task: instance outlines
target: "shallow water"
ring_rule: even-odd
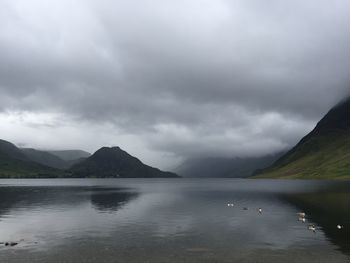
[[[55,179],[35,180],[0,180],[0,242],[18,242],[18,245],[11,247],[0,243],[0,262],[256,262],[350,262],[350,182],[266,180],[224,179]],[[306,212],[306,223],[299,222],[296,213],[300,211]],[[315,233],[307,229],[309,224],[314,224],[317,229]],[[338,230],[337,224],[343,225],[344,229]],[[262,208],[262,213],[258,212],[257,208]],[[233,202],[233,207],[226,205]]]

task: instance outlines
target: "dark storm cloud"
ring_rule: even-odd
[[[92,126],[111,124],[110,133],[117,129],[119,133],[132,135],[144,142],[149,150],[182,156],[203,155],[258,155],[283,149],[292,145],[315,124],[318,119],[335,103],[349,94],[350,42],[350,2],[338,0],[330,2],[311,1],[227,1],[191,0],[169,1],[165,0],[85,1],[2,0],[0,6],[0,109],[5,112],[57,113],[71,119],[72,126],[87,122]],[[113,139],[118,145],[118,135]],[[81,129],[81,138],[86,132]]]

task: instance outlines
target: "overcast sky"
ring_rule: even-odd
[[[163,168],[171,166],[185,158],[199,156],[257,156],[286,149],[292,146],[304,135],[311,130],[319,119],[338,101],[350,94],[350,0],[321,1],[317,0],[80,0],[0,0],[0,138],[12,141],[20,146],[48,149],[77,148],[93,152],[102,146],[118,145],[147,163]]]

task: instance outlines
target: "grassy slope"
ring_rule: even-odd
[[[61,170],[55,169],[30,160],[22,151],[13,144],[7,141],[0,139],[0,178],[39,178],[62,177],[68,174]]]
[[[13,159],[2,156],[0,159],[0,178],[36,178],[63,177],[66,173],[60,170],[48,167],[32,162],[28,162],[21,160]]]
[[[277,162],[270,169],[266,169],[262,174],[255,176],[255,178],[286,178],[295,179],[299,178],[308,179],[350,179],[350,132],[340,133],[341,134],[336,133],[319,136],[309,139],[306,143],[302,143],[295,152],[292,152],[282,160]]]

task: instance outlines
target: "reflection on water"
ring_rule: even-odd
[[[323,191],[310,193],[303,193],[287,196],[287,200],[304,211],[308,211],[307,217],[313,222],[317,223],[330,241],[338,246],[341,251],[350,255],[350,196],[349,191],[343,187],[339,188],[332,188],[327,191]],[[338,225],[347,227],[340,229],[337,228]]]
[[[350,182],[339,182],[215,179],[122,179],[54,180],[0,180],[0,242],[20,242],[17,246],[7,247],[0,243],[0,262],[348,262],[350,253],[349,241],[350,217],[349,210]],[[307,223],[299,222],[296,213],[305,210]],[[309,223],[315,224],[317,228],[316,234],[306,228]],[[341,231],[336,228],[337,223],[345,226]],[[228,207],[226,203],[233,203],[234,207]],[[257,212],[260,206],[263,213]]]
[[[127,190],[125,189],[117,189],[109,188],[111,189],[105,188],[104,189],[98,188],[100,189],[95,189],[91,193],[91,202],[94,207],[101,212],[109,212],[111,213],[116,212],[122,207],[128,203],[132,199],[137,197],[137,193],[131,192],[127,192]]]

